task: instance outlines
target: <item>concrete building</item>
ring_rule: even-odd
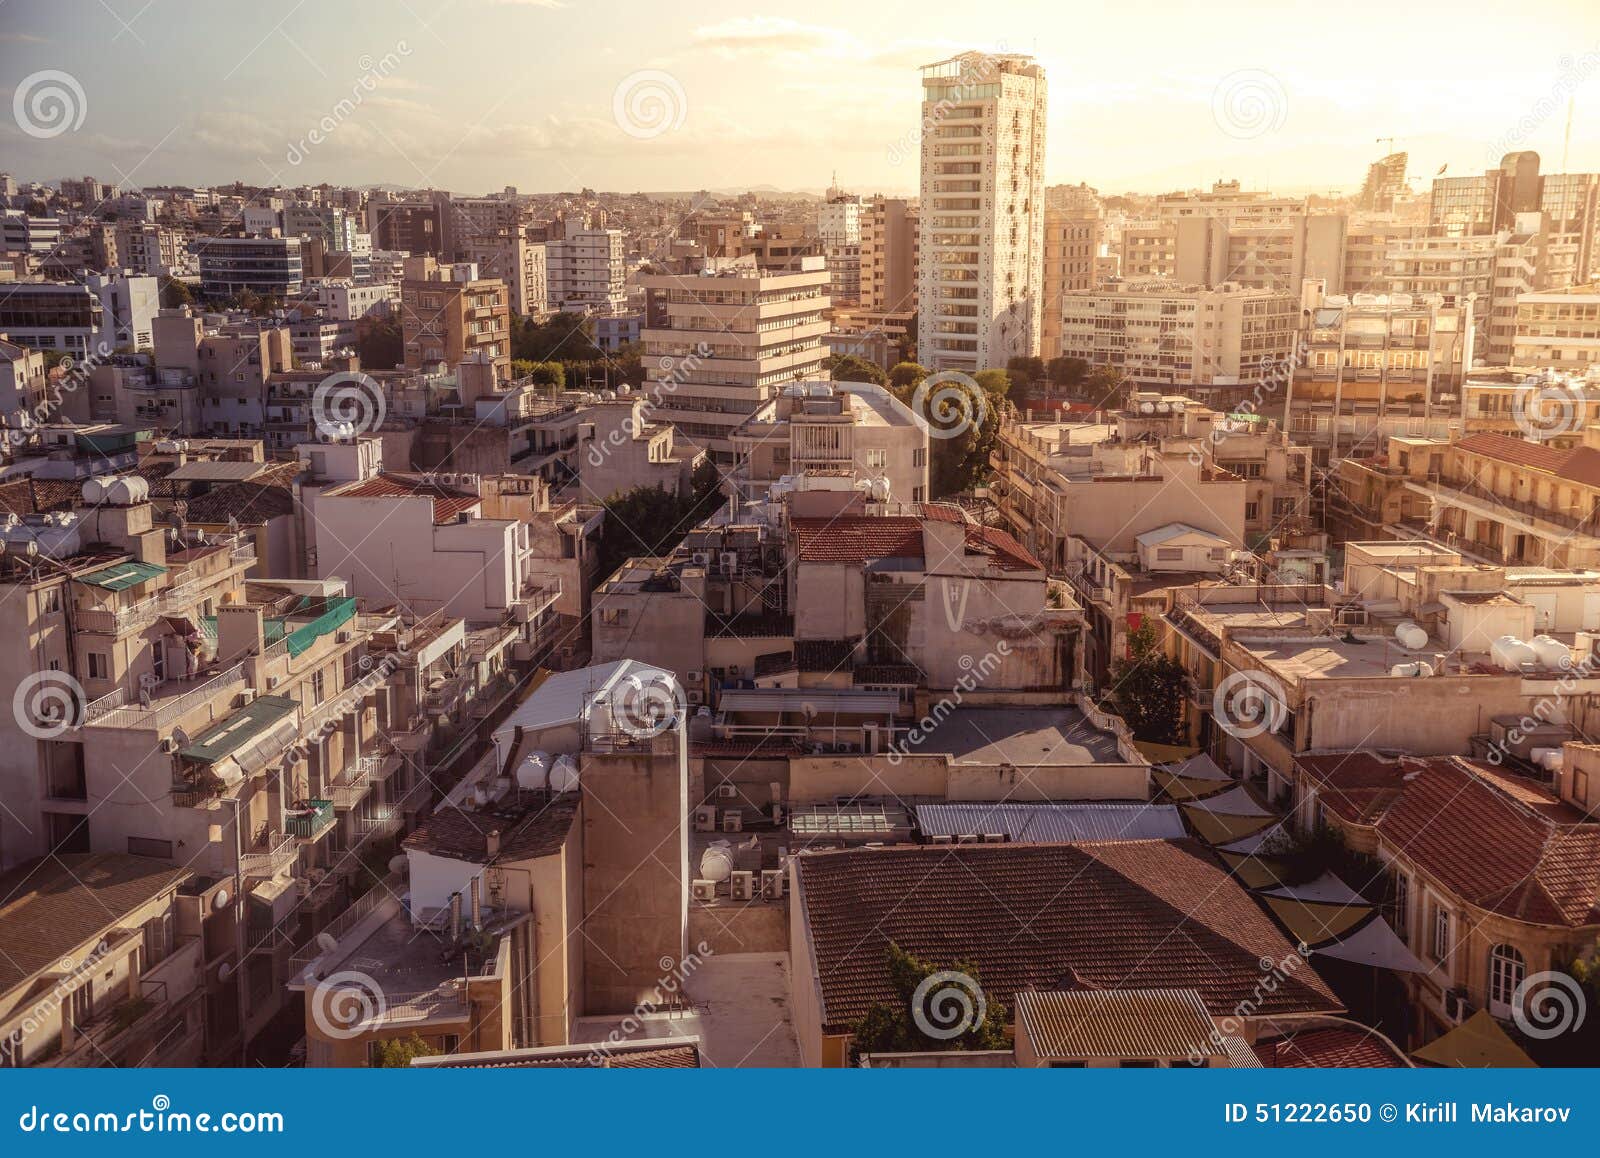
[[[508,285],[511,311],[521,316],[543,319],[552,311],[546,243],[529,241],[521,232],[475,237],[464,242],[459,250],[460,260],[477,264],[482,278],[502,280]]]
[[[1111,366],[1136,385],[1158,387],[1249,385],[1270,376],[1293,356],[1299,313],[1297,296],[1286,293],[1227,284],[1212,288],[1159,281],[1124,281],[1108,284],[1090,292],[1065,294],[1061,300],[1061,355],[1082,359],[1096,366]]]
[[[1028,56],[970,53],[922,68],[921,214],[924,228],[919,261],[919,361],[934,371],[1003,368],[1011,357],[1038,355],[1042,338],[1046,84],[1043,68]]]
[[[91,274],[78,283],[24,282],[9,285],[0,301],[0,331],[14,343],[38,350],[67,354],[80,361],[91,355],[102,358],[117,350],[150,349],[153,344],[153,321],[159,309],[158,281],[153,277]]]
[[[455,276],[458,270],[440,266],[429,257],[409,258],[401,291],[401,318],[406,368],[416,370],[439,362],[451,367],[479,354],[493,364],[495,382],[502,383],[510,381],[510,339],[508,288],[502,280],[474,277],[476,266],[463,267],[464,278]]]
[[[1591,283],[1562,289],[1522,294],[1516,298],[1512,361],[1515,366],[1585,372],[1600,364],[1600,283]]]
[[[1097,283],[1097,262],[1100,246],[1101,222],[1098,208],[1072,208],[1051,206],[1046,209],[1044,223],[1044,255],[1042,331],[1042,355],[1046,360],[1062,356],[1061,326],[1063,297],[1068,294],[1092,291]]]
[[[788,386],[732,433],[736,465],[724,482],[747,501],[759,499],[782,479],[804,473],[815,474],[842,472],[865,485],[881,479],[885,495],[918,504],[928,499],[928,433],[914,414],[888,391],[873,384],[816,382]]]
[[[551,309],[572,312],[606,313],[623,311],[627,304],[626,273],[624,261],[624,238],[621,230],[604,228],[569,228],[560,238],[553,237],[545,243],[548,303]]]
[[[296,237],[211,237],[197,238],[194,245],[201,279],[201,294],[208,298],[225,299],[247,292],[280,300],[299,293],[303,286],[302,241]]]
[[[585,502],[598,503],[640,487],[655,488],[684,499],[693,493],[692,476],[703,455],[691,450],[681,450],[675,445],[674,430],[670,424],[653,420],[653,403],[623,388],[624,393],[613,399],[603,399],[585,408],[579,430],[578,465],[579,492]]]
[[[642,389],[656,405],[654,417],[671,422],[684,440],[706,451],[719,463],[733,462],[732,433],[787,383],[823,377],[829,277],[821,258],[806,258],[803,269],[793,272],[769,272],[747,257],[729,261],[710,260],[698,275],[659,274],[642,276],[639,284],[662,300],[667,324],[641,330],[647,378]]]
[[[914,202],[879,196],[868,200],[861,213],[860,264],[860,308],[864,311],[914,317],[917,309],[917,277],[920,235],[920,213]]]
[[[339,322],[352,322],[368,318],[387,318],[400,299],[400,288],[387,283],[359,283],[347,278],[326,278],[308,286],[308,292],[315,302],[318,312],[328,319]]]

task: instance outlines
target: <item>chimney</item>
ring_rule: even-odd
[[[501,834],[499,829],[493,829],[486,836],[486,858],[491,862],[499,856],[501,845]]]
[[[482,927],[481,888],[481,877],[474,876],[470,883],[470,926],[473,931],[479,931]]]
[[[452,941],[460,941],[462,928],[462,900],[461,895],[458,891],[451,894],[450,903],[450,928]]]

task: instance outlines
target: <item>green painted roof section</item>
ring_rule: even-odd
[[[280,616],[263,620],[263,636],[265,645],[270,645],[282,639],[287,633],[287,621]],[[214,639],[218,638],[217,623],[217,616],[201,616],[200,625],[201,633],[205,638]]]
[[[167,568],[158,565],[135,561],[127,561],[79,577],[80,582],[114,591],[121,591],[140,584],[167,573]]]
[[[297,710],[297,701],[281,696],[261,695],[226,719],[206,729],[177,754],[187,759],[205,763],[213,763],[233,753]]]

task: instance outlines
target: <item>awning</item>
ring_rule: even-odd
[[[138,585],[167,573],[167,568],[154,564],[129,560],[77,577],[79,582],[113,591],[121,591]]]
[[[1305,901],[1339,904],[1366,904],[1365,899],[1332,873],[1324,873],[1313,881],[1291,886],[1283,886],[1269,890],[1267,895]]]
[[[1222,847],[1222,851],[1250,854],[1258,854],[1265,848],[1270,848],[1287,839],[1288,835],[1283,822],[1264,828]]]
[[[1187,807],[1194,809],[1200,809],[1220,815],[1247,817],[1276,817],[1275,813],[1259,804],[1243,786],[1237,786],[1229,790],[1202,798]]]
[[[1351,933],[1374,913],[1373,907],[1365,904],[1350,905],[1328,904],[1271,896],[1261,896],[1262,900],[1269,910],[1289,932],[1292,940],[1315,948],[1340,939]]]
[[[231,716],[205,730],[177,753],[185,759],[214,765],[230,757],[246,775],[253,774],[279,759],[285,749],[298,734],[298,702],[281,696],[259,696]]]
[[[1198,836],[1206,843],[1214,847],[1229,845],[1276,824],[1275,818],[1269,815],[1259,816],[1242,816],[1221,814],[1208,811],[1195,804],[1187,804],[1182,807],[1188,822]]]
[[[1196,752],[1196,748],[1190,745],[1169,745],[1134,739],[1134,747],[1153,764],[1174,764],[1182,761]]]
[[[1199,752],[1171,770],[1174,774],[1187,779],[1219,781],[1229,781],[1234,778],[1219,767],[1207,753]]]
[[[1371,920],[1348,933],[1333,944],[1314,948],[1313,954],[1403,972],[1426,973],[1430,968],[1415,956],[1383,918],[1375,915]]]
[[[1247,889],[1259,890],[1282,885],[1285,872],[1282,863],[1272,858],[1257,857],[1219,851],[1217,855]]]
[[[1225,791],[1229,781],[1218,781],[1206,779],[1190,779],[1159,768],[1152,771],[1152,777],[1157,787],[1172,800],[1178,802],[1194,801]]]
[[[1461,1025],[1412,1053],[1413,1060],[1434,1066],[1452,1068],[1537,1068],[1536,1064],[1517,1045],[1486,1010],[1480,1010]]]

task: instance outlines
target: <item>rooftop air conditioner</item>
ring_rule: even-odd
[[[749,901],[754,899],[755,890],[754,881],[754,872],[741,870],[731,873],[731,892],[734,900]]]
[[[695,832],[715,832],[717,828],[717,810],[715,806],[703,806],[695,808],[693,816],[693,828]]]
[[[697,879],[692,882],[692,898],[696,901],[709,902],[715,900],[715,883],[709,880]]]

